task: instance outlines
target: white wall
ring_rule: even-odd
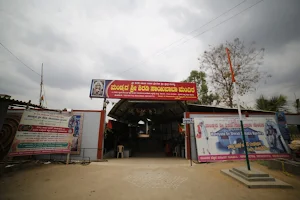
[[[83,149],[84,151],[84,156],[90,157],[91,160],[97,160],[97,152],[98,144],[99,130],[101,114],[100,112],[86,112],[84,113],[83,126],[82,138],[81,149],[81,155],[83,155]]]

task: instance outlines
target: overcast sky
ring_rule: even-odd
[[[238,37],[248,43],[255,40],[257,48],[265,48],[265,58],[260,70],[272,74],[272,78],[262,81],[258,86],[256,92],[247,94],[242,100],[250,106],[253,105],[255,98],[262,94],[268,96],[282,94],[288,96],[290,101],[295,101],[295,94],[299,99],[300,93],[300,0],[265,0],[258,4],[216,27],[216,25],[261,0],[147,0],[130,0],[60,1],[0,0],[0,42],[8,48],[19,58],[36,72],[40,73],[41,66],[44,62],[44,80],[47,104],[49,108],[102,109],[102,100],[98,99],[89,100],[89,91],[91,78],[169,81],[180,81],[186,78],[191,70],[200,68],[197,59],[211,45],[217,45],[228,40]],[[8,94],[19,100],[38,102],[40,77],[17,60],[0,45],[0,93]],[[201,28],[200,27],[241,2],[244,2],[229,13]],[[182,38],[184,38],[168,48],[164,48]],[[194,39],[188,39],[198,34]]]

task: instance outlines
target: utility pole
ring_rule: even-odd
[[[43,64],[42,62],[41,72],[41,76],[40,89],[39,104],[41,107],[42,105],[42,99],[43,101],[42,94],[43,80]]]

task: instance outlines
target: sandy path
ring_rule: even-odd
[[[226,176],[220,173],[220,169],[229,168],[235,166],[242,166],[245,162],[203,164],[200,164],[190,167],[188,161],[180,159],[170,159],[166,160],[160,159],[115,159],[105,163],[93,163],[87,166],[75,165],[46,165],[33,169],[16,172],[12,175],[4,177],[0,179],[0,199],[11,200],[19,199],[26,200],[35,200],[70,199],[74,200],[93,199],[126,199],[130,200],[139,199],[148,200],[153,199],[170,199],[174,200],[193,199],[202,199],[206,200],[213,199],[267,199],[277,200],[281,199],[292,200],[300,199],[300,177],[289,177],[278,171],[269,171],[266,167],[253,163],[252,166],[268,172],[273,176],[293,185],[295,189],[249,189]]]

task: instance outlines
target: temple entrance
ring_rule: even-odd
[[[104,158],[116,157],[117,152],[116,151],[118,145],[124,145],[124,157],[177,157],[185,158],[185,139],[181,124],[185,108],[183,102],[169,101],[141,101],[121,100],[115,105],[109,113],[108,116],[114,119],[109,121],[104,142],[105,153]]]

